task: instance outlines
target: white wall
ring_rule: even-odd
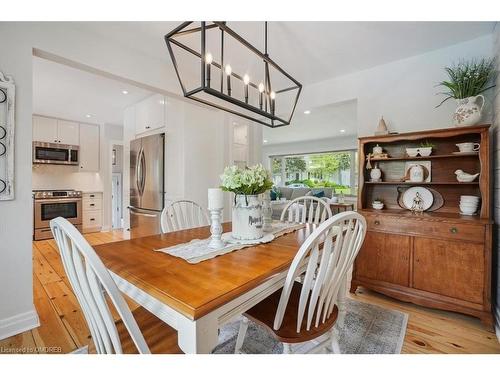
[[[373,135],[381,115],[383,115],[390,131],[402,132],[449,127],[456,104],[451,99],[440,108],[435,108],[442,98],[435,94],[441,90],[435,85],[447,77],[443,68],[462,59],[477,57],[492,57],[492,35],[488,35],[476,39],[387,64],[304,87],[301,108],[310,108],[353,99],[357,99],[358,136]],[[489,101],[486,110],[485,122],[491,118],[491,100],[492,92],[488,92]]]
[[[2,51],[0,58],[0,71],[13,76],[16,84],[16,103],[15,118],[16,122],[15,137],[15,199],[11,201],[0,201],[0,339],[20,332],[38,325],[38,317],[33,306],[32,289],[32,250],[31,239],[33,227],[32,212],[31,181],[31,150],[32,128],[31,124],[32,110],[32,50],[30,44],[19,40],[19,36],[11,28],[0,23],[0,44]]]

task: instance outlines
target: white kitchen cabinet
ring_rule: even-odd
[[[44,117],[38,116],[33,116],[33,140],[35,141],[53,143],[57,143],[58,139],[58,129],[57,120],[53,118]]]
[[[102,206],[103,194],[100,192],[91,192],[87,193],[83,193],[82,206],[83,219],[82,222],[82,229],[83,233],[97,232],[102,230],[103,214],[102,210]]]
[[[80,171],[91,171],[95,172],[99,171],[100,144],[100,140],[99,133],[100,130],[98,125],[86,124],[80,124],[79,128],[80,136]]]
[[[159,94],[155,94],[140,102],[135,107],[135,124],[136,134],[139,134],[156,129],[161,128],[165,126],[165,97]]]
[[[38,116],[33,116],[33,140],[42,142],[57,143],[73,145],[79,145],[79,124],[71,121],[59,120],[53,118]]]
[[[62,120],[58,120],[58,143],[66,144],[71,145],[79,145],[79,124],[75,122]]]

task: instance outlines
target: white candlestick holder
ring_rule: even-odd
[[[222,214],[222,209],[210,209],[209,212],[210,212],[211,226],[210,225],[211,238],[208,247],[214,249],[219,249],[224,247],[225,245],[221,238],[222,236],[222,226],[221,222]]]

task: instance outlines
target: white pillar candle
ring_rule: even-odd
[[[212,188],[208,189],[208,209],[211,210],[216,210],[221,209],[224,207],[223,198],[223,191],[219,188]]]

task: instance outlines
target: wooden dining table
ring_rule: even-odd
[[[209,237],[209,227],[203,227],[109,243],[96,246],[96,251],[110,272],[120,290],[132,299],[178,331],[178,345],[186,353],[210,353],[217,344],[219,327],[234,319],[283,286],[290,265],[300,246],[316,226],[308,224],[304,228],[277,238],[271,242],[242,249],[195,264],[191,264],[182,259],[154,250]],[[222,225],[225,233],[232,229],[228,222]]]

